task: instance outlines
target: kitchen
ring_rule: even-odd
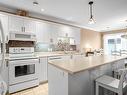
[[[84,25],[73,21],[74,18],[72,17],[65,19],[57,17],[54,10],[54,16],[48,15],[45,13],[46,9],[41,8],[41,13],[37,12],[40,7],[42,3],[40,0],[27,1],[19,2],[15,1],[14,7],[11,0],[6,0],[4,1],[0,1],[0,20],[2,25],[1,30],[1,51],[2,55],[1,64],[1,69],[0,76],[1,74],[0,93],[3,95],[7,94],[18,95],[66,95],[84,95],[82,94],[91,95],[98,95],[95,85],[96,79],[103,75],[107,75],[118,79],[122,78],[119,75],[117,70],[122,69],[126,70],[127,62],[126,60],[127,56],[126,34],[127,30],[126,28],[127,22],[125,16],[118,18],[121,22],[114,26],[115,18],[113,24],[111,24],[111,21],[103,23],[99,19],[95,17],[96,21],[94,19],[94,15],[96,15],[92,13],[95,6],[95,11],[102,6],[98,0],[94,2],[94,1],[81,0],[80,2],[74,2],[80,5],[83,1],[86,5],[84,10],[89,15],[85,16],[82,13],[78,16],[83,15],[86,19],[82,22],[86,22]],[[113,3],[114,0],[112,0],[111,4],[116,4],[113,6],[109,6],[114,8],[119,2],[123,7],[119,7],[122,11],[124,6],[125,0],[120,1]],[[99,92],[109,95],[113,95],[112,90],[107,88],[109,91],[101,88]],[[103,0],[102,4],[103,3],[110,4]],[[23,4],[28,3],[30,7]],[[90,15],[90,22],[88,25],[89,16]],[[76,12],[83,12],[77,9]],[[81,8],[83,7],[76,6],[76,8]],[[126,16],[127,14],[120,11]],[[71,15],[75,14],[76,17],[77,15],[72,12]],[[111,15],[109,19],[114,17]],[[67,11],[69,12],[73,10],[72,9]],[[66,4],[65,1],[62,5]],[[24,9],[20,6],[23,5]],[[58,13],[58,9],[53,9],[56,10]],[[53,3],[49,3],[47,0],[47,3],[51,4]],[[106,6],[104,9],[108,9]],[[89,7],[90,9],[90,14],[89,13]],[[44,16],[43,12],[46,14]],[[116,11],[113,15],[117,13]],[[74,6],[73,4],[70,5]]]

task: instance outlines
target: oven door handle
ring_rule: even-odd
[[[27,65],[32,64],[38,64],[39,63],[39,59],[31,59],[27,60],[17,60],[9,61],[9,66],[14,65],[19,66],[17,65],[21,66],[19,65],[24,65],[29,64]]]

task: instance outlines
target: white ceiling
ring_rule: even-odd
[[[29,11],[32,12],[36,12],[41,14],[45,14],[51,16],[52,16],[63,19],[75,22],[80,25],[88,28],[88,29],[92,29],[96,31],[106,31],[110,30],[123,29],[127,26],[127,22],[124,21],[127,20],[127,0],[94,0],[94,17],[96,21],[96,24],[92,25],[90,25],[88,24],[89,14],[89,7],[88,2],[91,0],[37,0],[39,4],[38,6],[33,6],[32,2],[35,0],[0,0],[0,4],[1,4],[9,6],[16,8],[24,9]],[[44,10],[42,13],[41,8],[45,9]],[[110,28],[107,28],[108,27]]]

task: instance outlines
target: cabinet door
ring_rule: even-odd
[[[73,37],[75,40],[75,44],[78,45],[80,44],[80,28],[75,28],[73,32]]]
[[[26,19],[25,17],[24,22],[24,26],[25,32],[29,32],[35,34],[36,32],[36,21],[35,21],[31,19]]]
[[[36,30],[37,42],[46,43],[50,43],[51,36],[51,32],[49,28],[50,28],[49,24],[42,22],[36,22]]]
[[[48,65],[48,80],[49,86],[48,84],[49,91],[48,95],[69,95],[69,94],[68,91],[69,93],[68,88],[68,73],[63,71],[60,69],[56,68],[56,67],[49,64]]]
[[[48,80],[47,77],[47,65],[48,61],[46,56],[45,58],[40,58],[39,71],[39,80],[40,82],[44,82]]]
[[[8,41],[9,34],[8,27],[8,16],[6,15],[0,14],[0,19],[3,27],[5,38],[6,44]]]
[[[58,26],[59,30],[58,33],[59,37],[70,37],[72,33],[71,28],[69,26],[59,25]]]
[[[23,28],[24,22],[23,18],[18,17],[14,16],[9,16],[9,33],[10,31],[15,32],[23,32]]]
[[[59,25],[59,29],[58,34],[59,37],[69,37],[73,39],[74,39],[76,45],[80,44],[80,28],[73,27],[61,25]]]
[[[59,29],[57,25],[56,24],[52,24],[50,25],[51,29],[50,27],[51,35],[52,40],[53,38],[53,44],[57,44],[58,42],[58,36],[59,38],[58,33]]]

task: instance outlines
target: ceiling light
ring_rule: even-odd
[[[41,11],[43,12],[44,10],[42,7]]]
[[[35,6],[39,4],[36,0],[35,2],[34,0],[33,5],[35,5]]]
[[[93,1],[91,1],[89,2],[90,8],[90,15],[89,24],[94,24],[95,22],[94,18],[93,17],[93,8],[92,10]]]

